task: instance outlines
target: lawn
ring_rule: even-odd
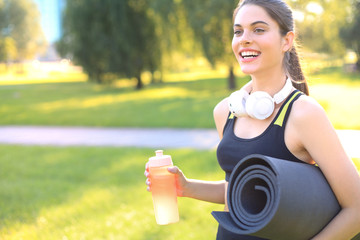
[[[0,125],[12,124],[21,125],[70,125],[140,127],[194,127],[213,128],[212,111],[217,102],[229,93],[226,89],[226,79],[220,78],[195,81],[164,83],[166,84],[147,86],[144,90],[136,91],[131,87],[123,88],[115,88],[82,82],[74,83],[62,83],[0,86],[0,116]]]
[[[178,81],[166,82],[162,84],[148,85],[142,90],[136,91],[131,87],[115,87],[103,86],[81,82],[75,82],[19,85],[6,85],[0,86],[0,125],[45,125],[127,127],[164,127],[187,128],[214,128],[212,113],[213,108],[220,100],[229,95],[230,91],[226,89],[227,83],[226,78],[219,76],[212,78],[193,79],[189,80],[189,76],[178,74]],[[344,74],[338,67],[309,76],[309,81],[311,94],[326,110],[335,128],[340,129],[360,129],[360,82],[360,75]],[[239,87],[248,80],[246,76],[238,79]]]
[[[309,76],[310,94],[320,103],[327,113],[328,116],[336,129],[356,129],[360,130],[360,74],[345,74],[338,68],[330,68]]]
[[[0,203],[1,207],[0,216],[0,239],[12,240],[25,239],[41,239],[45,240],[54,239],[147,239],[167,239],[213,239],[217,228],[216,222],[211,216],[211,210],[221,210],[222,206],[183,198],[179,198],[180,222],[169,226],[156,226],[152,203],[151,194],[146,191],[144,172],[144,165],[148,158],[155,154],[151,149],[91,148],[82,147],[70,148],[40,147],[8,146],[0,146],[0,176]],[[217,163],[215,151],[196,151],[184,150],[166,150],[172,156],[175,163],[188,173],[188,177],[198,177],[204,179],[223,179],[223,174]]]

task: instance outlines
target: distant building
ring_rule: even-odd
[[[48,61],[52,61],[59,60],[60,58],[55,49],[54,43],[59,40],[62,34],[62,14],[66,4],[66,0],[34,0],[38,7],[39,11],[41,15],[41,25],[45,36],[49,45],[47,52],[43,55],[38,57],[38,60]]]

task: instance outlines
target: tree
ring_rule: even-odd
[[[68,1],[64,16],[63,27],[64,33],[58,45],[58,49],[61,55],[72,56],[74,61],[81,65],[88,74],[90,79],[100,83],[105,82],[105,76],[109,73],[130,78],[137,78],[137,83],[136,88],[140,89],[143,85],[141,78],[141,73],[146,69],[150,69],[153,71],[158,67],[159,63],[157,59],[158,53],[156,53],[156,39],[154,21],[149,17],[148,8],[148,2],[145,0],[124,0],[120,1],[108,0],[101,1],[95,0],[78,0],[74,1]]]
[[[39,13],[34,2],[29,0],[0,0],[0,61],[7,61],[32,59],[39,50],[44,48],[45,44],[45,39],[40,24]]]
[[[17,52],[16,43],[14,39],[10,37],[5,37],[0,39],[0,61],[13,61],[15,60],[17,56]]]
[[[231,47],[231,40],[233,35],[232,24],[232,15],[233,11],[236,6],[237,1],[229,1],[207,0],[200,1],[186,0],[182,0],[189,23],[193,30],[195,38],[200,42],[205,56],[213,66],[220,61],[227,64],[229,68],[228,85],[229,89],[233,89],[236,88],[233,70],[234,59]]]
[[[189,35],[191,30],[188,27],[187,22],[184,17],[184,10],[181,4],[181,1],[175,0],[148,0],[149,4],[149,12],[155,24],[156,44],[157,48],[153,48],[154,52],[157,56],[156,59],[160,60],[158,69],[161,73],[164,67],[170,68],[179,62],[174,63],[172,60],[172,56],[180,51],[182,55],[193,55],[194,51],[192,43],[193,43],[192,39]],[[165,66],[163,66],[163,62],[165,62]]]
[[[354,50],[357,56],[357,59],[356,68],[359,72],[360,70],[360,30],[359,32],[360,26],[360,0],[353,0],[352,3],[352,9],[353,11],[350,20],[346,26],[342,28],[341,33],[342,39],[346,42],[350,49]]]
[[[341,56],[345,53],[345,47],[340,36],[340,29],[346,24],[346,20],[348,17],[349,0],[336,1],[320,0],[291,0],[293,1],[288,1],[291,6],[297,15],[302,17],[295,18],[297,27],[296,32],[298,32],[301,44],[306,48],[312,51],[326,53],[334,55]]]

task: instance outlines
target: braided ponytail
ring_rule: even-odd
[[[309,91],[308,86],[301,67],[299,58],[295,46],[293,46],[290,51],[289,51],[285,53],[284,62],[284,67],[287,74],[288,75],[289,75],[292,80],[293,86],[297,89],[303,92],[304,94],[309,95]]]

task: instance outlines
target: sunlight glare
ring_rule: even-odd
[[[303,22],[305,18],[304,13],[302,11],[294,10],[293,11],[293,17],[296,21]]]
[[[318,3],[314,2],[309,2],[306,7],[306,9],[307,11],[318,15],[322,14],[324,10],[322,6]]]

